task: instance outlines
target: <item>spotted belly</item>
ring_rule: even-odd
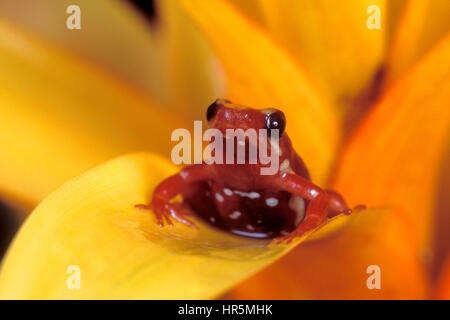
[[[304,218],[306,202],[302,198],[284,191],[276,190],[257,190],[245,191],[232,189],[223,185],[211,184],[203,184],[197,193],[189,197],[185,200],[191,207],[202,219],[215,226],[238,235],[256,238],[270,238],[277,237],[288,234],[298,226]]]

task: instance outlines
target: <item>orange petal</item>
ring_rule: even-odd
[[[420,259],[422,252],[417,244],[418,234],[423,242],[429,239],[430,218],[433,211],[433,199],[441,156],[447,145],[446,137],[450,120],[448,105],[450,92],[450,36],[387,93],[355,134],[345,151],[339,168],[335,185],[344,195],[352,206],[362,202],[370,207],[383,206],[396,206],[396,210],[384,213],[372,209],[348,218],[346,228],[326,239],[304,244],[251,280],[236,289],[238,298],[247,298],[272,298],[425,298],[425,282]],[[372,264],[380,265],[382,274],[382,291],[371,291],[364,287],[367,276],[365,269]]]
[[[446,154],[440,176],[440,181],[438,195],[436,205],[436,212],[433,223],[433,260],[432,264],[433,268],[432,273],[434,276],[440,270],[450,252],[450,234],[449,230],[450,226],[450,198],[448,195],[448,191],[450,188],[450,143],[447,147]]]
[[[323,92],[336,104],[340,106],[347,106],[359,92],[370,84],[373,76],[381,65],[384,56],[388,11],[385,0],[338,1],[320,0],[284,0],[280,1],[266,0],[252,1],[260,6],[265,26],[274,36],[278,40],[291,51],[299,62],[319,85]],[[368,29],[367,21],[375,12],[367,12],[368,8],[375,5],[380,9],[381,29]]]
[[[239,104],[261,107],[274,107],[281,108],[286,114],[288,121],[288,131],[296,149],[302,156],[316,181],[323,182],[333,160],[339,139],[336,117],[332,108],[325,104],[303,72],[297,66],[292,58],[272,41],[263,31],[240,15],[238,11],[224,1],[182,0],[180,2],[188,14],[198,25],[213,46],[218,57],[224,68],[226,77],[227,97]]]
[[[383,97],[356,132],[345,149],[337,173],[335,187],[343,193],[351,204],[364,203],[370,207],[383,206],[395,206],[401,208],[409,215],[413,228],[421,245],[427,245],[430,240],[431,222],[441,162],[447,146],[450,121],[449,105],[450,97],[450,35],[407,74]]]
[[[394,80],[416,62],[450,31],[450,1],[446,0],[410,0],[406,2],[405,8],[393,37],[391,46],[388,56],[388,69],[389,71],[388,82],[392,83]]]
[[[426,289],[425,276],[420,264],[417,251],[413,245],[412,236],[409,231],[409,227],[397,211],[371,210],[356,213],[347,227],[330,239],[324,239],[305,243],[293,250],[284,257],[233,290],[231,296],[238,299],[419,299],[425,297]],[[367,282],[373,271],[367,273],[367,268],[373,265],[380,267],[380,277],[381,289],[368,289]]]
[[[450,255],[449,255],[446,262],[443,267],[437,283],[437,288],[433,296],[435,299],[450,300]]]
[[[0,132],[0,193],[15,197],[29,205],[34,205],[50,192],[68,179],[114,156],[128,151],[149,150],[169,156],[171,147],[170,138],[173,129],[188,126],[174,115],[166,114],[165,110],[151,101],[144,95],[120,81],[81,61],[66,52],[62,52],[53,47],[45,45],[4,23],[0,23],[0,105],[1,123]]]

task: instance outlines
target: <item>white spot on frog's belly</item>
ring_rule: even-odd
[[[243,197],[247,197],[251,199],[255,199],[260,197],[260,194],[256,192],[250,192],[248,193],[235,190],[234,193]]]
[[[179,173],[180,177],[184,180],[188,177],[188,173],[183,171],[180,171]]]
[[[297,226],[304,218],[305,216],[305,203],[304,199],[296,195],[291,195],[288,205],[297,215],[296,216],[294,224]]]
[[[217,193],[216,192],[215,196],[217,200],[217,201],[222,202],[224,201],[224,198],[221,194]]]
[[[279,201],[277,200],[279,199],[273,198],[267,198],[265,201],[267,206],[272,207],[273,207],[277,206]]]
[[[281,163],[279,171],[284,175],[286,175],[287,173],[296,174],[290,166],[290,161],[287,159],[286,159]]]
[[[239,211],[235,211],[228,216],[232,219],[237,219],[241,216],[241,212]]]
[[[224,188],[223,191],[225,195],[230,196],[233,194],[232,190],[227,188]]]
[[[246,228],[249,230],[254,231],[255,229],[252,225],[248,224],[247,223]]]

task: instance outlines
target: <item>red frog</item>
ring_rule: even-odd
[[[268,153],[277,151],[279,159],[279,166],[275,173],[270,175],[261,175],[261,167],[265,167],[259,160],[254,164],[236,164],[204,163],[187,166],[178,173],[161,182],[154,191],[150,205],[138,204],[137,208],[153,210],[160,226],[173,224],[171,218],[195,228],[197,226],[187,217],[195,215],[221,229],[239,235],[260,238],[271,238],[276,242],[291,241],[318,226],[329,218],[341,214],[349,214],[353,211],[348,208],[342,196],[333,190],[325,190],[312,183],[305,164],[295,151],[285,130],[286,120],[282,111],[274,109],[258,110],[234,104],[224,99],[217,99],[207,110],[207,118],[210,128],[219,129],[225,142],[228,137],[226,129],[256,129],[278,130],[279,138],[277,146],[270,142],[270,134],[266,136]],[[182,196],[182,202],[171,201],[177,194]],[[249,151],[249,139],[245,140],[246,151]],[[226,156],[225,149],[222,156]]]

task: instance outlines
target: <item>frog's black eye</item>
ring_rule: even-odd
[[[281,136],[285,129],[286,125],[286,120],[285,116],[283,112],[278,110],[275,110],[266,115],[266,127],[268,130],[277,129],[279,130],[279,136]]]
[[[207,121],[210,121],[216,114],[218,110],[220,105],[223,105],[227,103],[231,103],[231,101],[224,99],[218,99],[208,107],[206,115]]]

